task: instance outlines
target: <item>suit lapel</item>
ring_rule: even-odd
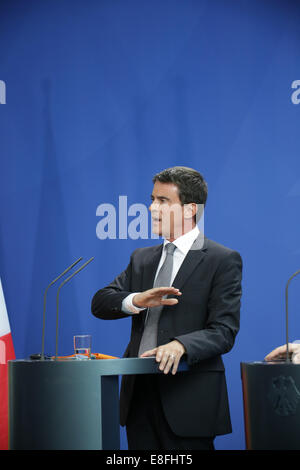
[[[205,258],[207,246],[206,239],[200,234],[195,241],[186,256],[174,280],[172,285],[177,288],[181,289],[183,285],[194,270],[203,260]]]
[[[159,245],[157,245],[152,248],[147,254],[147,258],[145,261],[145,267],[143,277],[143,290],[147,290],[152,288],[154,283],[154,280],[157,268],[161,257],[163,246],[163,244]]]
[[[152,288],[154,283],[154,279],[161,256],[163,247],[163,244],[159,245],[155,245],[147,254],[147,258],[145,260],[145,264],[143,274],[142,289],[144,291]],[[139,317],[143,325],[145,323],[148,313],[148,308],[140,313]]]

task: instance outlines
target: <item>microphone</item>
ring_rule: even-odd
[[[290,362],[289,354],[288,341],[288,288],[291,281],[294,277],[300,273],[300,270],[298,270],[291,276],[287,282],[286,287],[285,293],[286,307],[286,347],[287,345],[286,354],[286,362]]]
[[[58,321],[59,313],[58,315],[59,309],[59,297],[60,291],[63,286],[64,285],[78,273],[88,265],[94,258],[93,256],[78,269],[62,282],[58,288],[56,299],[56,343],[55,356],[55,360],[57,360],[58,346]]]
[[[44,293],[43,310],[43,319],[42,338],[42,347],[41,360],[44,360],[44,355],[45,337],[45,321],[46,303],[47,293],[50,287],[65,274],[70,270],[79,262],[83,259],[82,258],[81,256],[80,258],[67,268],[47,286]]]

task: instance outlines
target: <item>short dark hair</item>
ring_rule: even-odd
[[[176,166],[164,170],[157,174],[153,178],[153,184],[157,181],[164,183],[172,183],[178,186],[178,190],[179,198],[182,204],[194,203],[203,205],[203,208],[206,203],[208,192],[207,184],[202,175],[197,171],[191,168],[180,166]]]

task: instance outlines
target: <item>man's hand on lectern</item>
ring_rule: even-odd
[[[156,361],[160,363],[159,367],[160,371],[161,369],[166,375],[172,367],[172,375],[176,374],[179,362],[182,356],[186,351],[184,345],[177,340],[173,340],[173,341],[155,348],[151,350],[145,352],[139,357],[150,357],[155,355]]]
[[[266,362],[267,361],[285,360],[286,356],[286,352],[287,348],[285,343],[285,345],[280,346],[270,352],[265,358]],[[300,344],[294,343],[289,343],[288,345],[289,353],[292,357],[292,362],[295,363],[300,363]]]

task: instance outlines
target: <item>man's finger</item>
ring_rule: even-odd
[[[169,294],[180,295],[182,294],[179,289],[172,287],[158,287],[152,289],[152,293],[156,295],[167,295]]]
[[[273,359],[279,355],[286,351],[286,345],[284,350],[284,346],[280,346],[269,353],[265,358],[267,360]]]
[[[285,357],[286,353],[287,350],[286,345],[283,345],[278,347],[269,353],[265,358],[266,361],[269,361],[275,359],[279,359]],[[292,353],[295,349],[296,344],[289,343],[289,353]]]
[[[292,357],[292,362],[296,364],[299,364],[300,362],[300,355],[298,352],[297,354],[293,354]]]
[[[174,358],[175,356],[171,354],[170,354],[166,362],[164,369],[164,373],[167,374],[170,370],[174,363]]]
[[[178,303],[178,299],[175,299],[172,298],[168,299],[161,299],[161,304],[164,305],[174,305]]]
[[[159,370],[164,370],[169,358],[169,353],[166,351],[165,350],[161,356],[161,354],[159,351],[156,356],[158,362],[159,360],[160,362]]]
[[[172,370],[172,375],[175,375],[177,371],[181,356],[179,355],[177,355],[174,360],[174,362]]]
[[[156,354],[157,348],[154,348],[154,349],[147,351],[146,351],[139,356],[140,357],[148,357],[152,356]]]

